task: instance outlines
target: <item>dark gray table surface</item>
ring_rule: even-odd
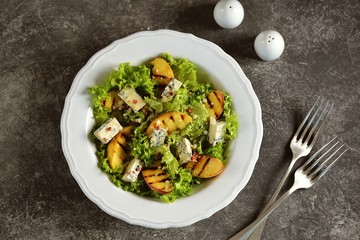
[[[316,147],[335,136],[343,140],[350,149],[325,178],[311,189],[297,192],[271,215],[263,235],[263,239],[316,239],[320,240],[359,239],[360,231],[360,183],[359,159],[360,131],[359,127],[360,111],[360,2],[356,0],[308,0],[304,1],[284,0],[241,0],[245,10],[245,19],[240,26],[232,30],[225,30],[216,25],[212,12],[217,1],[154,1],[123,0],[93,1],[61,1],[41,0],[35,1],[1,0],[0,23],[0,124],[0,239],[227,239],[243,228],[254,219],[269,198],[291,157],[289,142],[297,126],[318,95],[334,101],[334,108]],[[259,158],[250,181],[233,202],[209,218],[183,228],[157,230],[134,226],[110,216],[101,210],[85,196],[71,174],[61,148],[60,120],[65,98],[76,74],[92,55],[115,40],[139,31],[169,29],[190,33],[216,43],[237,61],[251,82],[261,104],[264,133]],[[257,34],[266,29],[276,29],[283,35],[286,45],[285,51],[281,58],[272,62],[263,62],[255,54],[253,43]]]

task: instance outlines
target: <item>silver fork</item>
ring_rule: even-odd
[[[269,214],[277,207],[289,196],[295,191],[299,189],[305,189],[309,188],[328,172],[329,170],[334,164],[348,149],[343,144],[339,147],[335,147],[341,142],[339,141],[334,142],[335,138],[325,145],[319,150],[310,158],[302,165],[296,170],[295,175],[295,179],[292,187],[270,206],[253,222],[240,232],[231,238],[230,240],[243,240],[247,239],[253,230],[268,217]]]
[[[308,155],[312,149],[317,139],[322,128],[324,123],[333,107],[333,104],[329,104],[329,101],[325,101],[325,99],[318,97],[316,101],[307,114],[294,135],[290,143],[290,147],[292,151],[293,156],[291,161],[285,173],[279,183],[276,189],[268,203],[264,209],[260,214],[264,212],[276,199],[278,197],[279,193],[288,177],[293,167],[297,160],[303,157]],[[266,222],[265,220],[256,228],[248,240],[259,240],[260,238]]]

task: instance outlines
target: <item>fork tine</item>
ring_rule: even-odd
[[[326,173],[333,165],[348,149],[348,148],[344,150],[340,153],[338,155],[335,159],[333,159],[338,152],[344,147],[344,144],[334,150],[333,149],[341,142],[339,141],[338,141],[331,145],[329,149],[322,153],[324,149],[328,147],[336,138],[336,137],[329,142],[320,149],[309,159],[302,165],[302,169],[306,175],[308,175],[311,179],[315,180],[316,179],[320,179],[323,175],[327,174]],[[331,161],[327,166],[324,165]]]
[[[322,147],[306,161],[301,167],[306,174],[308,174],[310,170],[311,170],[314,165],[316,165],[319,160],[318,155],[320,155],[325,148],[333,142],[333,141],[337,138],[335,137],[326,144]],[[322,157],[321,155],[320,158]],[[316,159],[318,160],[315,160]]]
[[[310,145],[315,143],[315,141],[319,135],[319,133],[323,126],[325,121],[330,113],[332,109],[334,104],[332,103],[328,108],[329,102],[328,100],[326,103],[326,104],[316,122],[310,131],[305,142],[309,143],[310,139],[311,141]]]
[[[302,143],[304,144],[304,143],[310,146],[315,144],[314,143],[318,136],[318,134],[322,128],[323,124],[331,110],[332,110],[333,104],[328,109],[329,101],[325,101],[325,99],[321,99],[320,103],[319,103],[310,119],[307,123],[305,129],[303,130],[300,138]],[[312,111],[308,112],[312,114]],[[316,102],[318,102],[319,98],[318,99]],[[314,106],[316,105],[315,103]],[[310,128],[310,133],[309,131]]]
[[[325,169],[322,169],[322,170],[318,176],[316,177],[319,179],[325,175],[335,163],[339,160],[342,155],[346,153],[349,149],[350,148],[347,148],[341,152]],[[341,146],[341,147],[336,150],[337,153],[344,145]],[[331,157],[336,154],[334,153]]]
[[[294,136],[294,137],[298,139],[295,140],[301,139],[299,138],[298,137],[305,124],[310,116],[312,115],[315,108],[319,104],[320,98],[319,96],[316,101],[307,114],[301,123]]]
[[[315,119],[318,114],[319,110],[321,109],[323,105],[325,100],[323,99],[321,99],[321,101],[317,107],[314,111],[314,112],[310,119],[307,123],[305,128],[302,132],[302,134],[300,138],[301,139],[303,140],[304,139],[306,134],[307,134],[308,130],[313,123]]]
[[[334,147],[340,142],[338,141],[337,141],[326,151],[319,157],[314,161],[312,161],[311,165],[308,167],[306,173],[307,175],[311,173],[309,172],[314,172],[313,168],[319,166],[320,161],[324,158],[325,158],[327,154],[331,152]],[[331,141],[319,150],[318,149],[316,156],[315,155],[313,159],[315,159],[315,157],[322,152],[325,148],[326,147],[336,139],[337,138],[333,138]],[[323,164],[326,160],[322,163]]]

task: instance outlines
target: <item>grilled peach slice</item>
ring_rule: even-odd
[[[125,146],[126,148],[127,142],[126,138],[131,134],[132,130],[132,126],[128,126],[126,127],[125,127],[108,143],[106,152],[107,154],[109,164],[112,169],[114,169],[121,166],[126,158],[127,154],[125,150],[124,151]]]
[[[161,85],[166,85],[170,82],[173,77],[174,79],[174,75],[173,71],[168,63],[163,58],[157,57],[159,58],[155,58],[153,61],[149,62],[153,65],[152,72],[154,79]]]
[[[157,57],[159,58],[155,58],[153,61],[149,62],[153,65],[152,72],[155,75],[162,76],[168,78],[174,78],[174,74],[173,71],[168,63],[163,58]]]
[[[173,187],[172,181],[166,173],[161,167],[157,167],[159,168],[148,169],[142,170],[142,175],[149,188],[161,194],[166,194],[172,192],[174,189],[174,185]]]
[[[113,109],[120,108],[123,103],[124,103],[123,100],[121,100],[117,93],[118,92],[114,90],[109,92],[108,92],[106,97],[103,101],[103,107],[110,109]]]
[[[203,155],[199,155],[195,161],[191,161],[186,164],[184,168],[191,170],[192,176],[198,177],[201,178],[211,178],[216,176],[222,172],[224,165],[222,161],[220,159],[207,156]]]
[[[217,119],[220,117],[223,111],[224,107],[224,93],[219,90],[214,90],[207,95],[206,101],[204,101],[205,106],[208,111],[209,111],[210,115]]]
[[[155,129],[162,128],[166,128],[168,134],[176,130],[180,130],[184,128],[186,125],[192,121],[192,119],[188,114],[180,112],[167,112],[169,113],[164,113],[160,115],[151,122],[146,132],[146,133],[149,137]]]

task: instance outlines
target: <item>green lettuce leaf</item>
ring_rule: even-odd
[[[219,142],[215,146],[211,146],[204,151],[204,153],[205,155],[220,159],[220,160],[224,160],[224,149],[223,144]]]
[[[188,107],[189,94],[186,88],[180,88],[174,96],[172,100],[168,102],[164,102],[163,104],[164,108],[164,111],[173,112],[185,112]]]
[[[236,138],[238,129],[239,127],[239,123],[236,115],[233,111],[232,103],[232,99],[230,95],[226,94],[225,93],[224,106],[223,116],[224,114],[226,124],[225,141],[231,140],[235,138]]]
[[[192,122],[187,125],[181,132],[181,136],[186,137],[189,139],[193,146],[193,147],[196,151],[197,152],[201,154],[203,152],[202,147],[206,141],[207,139],[207,133],[209,125],[208,118],[209,120],[209,113],[202,102],[198,102],[194,100],[193,100],[190,107],[191,111]]]
[[[156,114],[158,114],[162,112],[163,112],[164,106],[163,108],[163,103],[160,101],[152,99],[148,97],[145,97],[144,101],[150,106],[150,108],[154,109]]]
[[[166,168],[166,172],[169,174],[170,178],[174,178],[175,176],[178,172],[179,168],[179,164],[177,160],[173,155],[168,147],[165,147],[164,144],[161,148],[162,156],[163,154],[161,162],[165,164]]]
[[[175,178],[173,179],[174,189],[171,193],[163,195],[160,196],[160,199],[166,202],[173,202],[177,199],[181,197],[190,195],[193,189],[193,180],[192,176],[190,172],[180,167],[179,172]]]
[[[136,158],[144,162],[144,166],[150,166],[153,162],[153,156],[156,152],[156,148],[151,146],[150,145],[147,135],[145,133],[147,125],[147,122],[143,122],[140,126],[135,129],[133,134],[132,136],[132,140],[129,144],[131,151],[130,153],[131,157]]]

